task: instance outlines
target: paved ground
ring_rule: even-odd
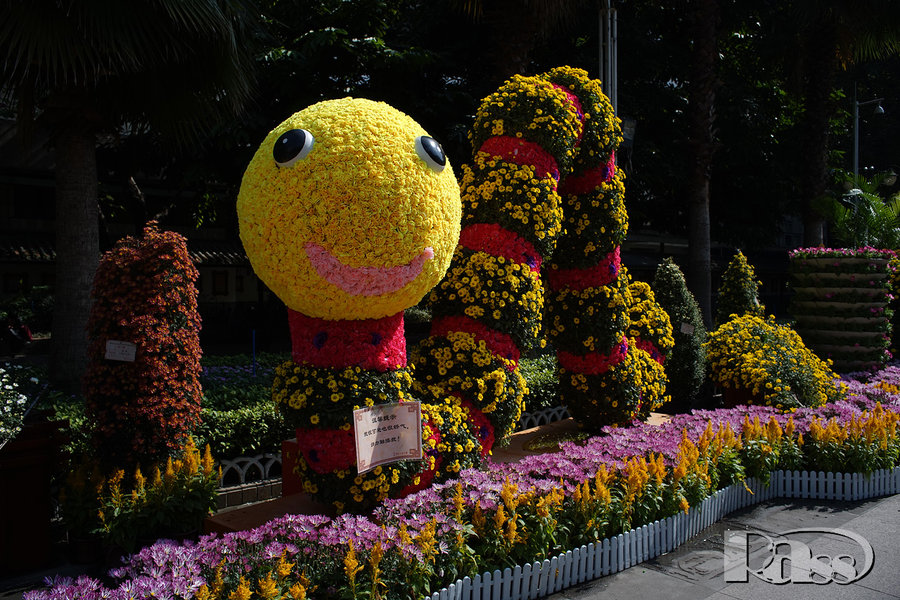
[[[839,502],[788,500],[773,501],[735,512],[702,532],[674,551],[616,574],[577,586],[551,596],[549,600],[615,600],[619,599],[714,600],[808,599],[823,600],[900,600],[900,494],[886,498],[854,502]],[[800,528],[829,529],[837,528],[860,535],[875,550],[872,571],[853,583],[771,583],[749,573],[746,582],[725,580],[725,537],[728,531],[745,531],[749,550],[746,563],[752,571],[760,569],[773,557],[759,533],[766,534],[778,542],[785,539],[776,535]],[[829,574],[834,570],[824,566],[839,555],[853,556],[860,571],[864,561],[862,546],[848,538],[828,533],[793,534],[790,539],[801,542],[793,547],[799,551],[805,551],[804,544],[809,548],[807,555],[821,559],[816,569]],[[787,560],[779,560],[784,568],[780,578],[798,581],[808,577],[809,570]],[[778,548],[779,554],[787,554],[790,548],[785,543]],[[825,575],[816,575],[813,580],[825,582]],[[851,560],[844,557],[844,565]]]

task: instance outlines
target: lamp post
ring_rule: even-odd
[[[873,114],[879,115],[883,115],[885,112],[881,104],[884,98],[878,98],[871,100],[859,102],[856,96],[856,87],[854,84],[854,102],[853,106],[854,134],[853,159],[853,164],[854,184],[855,186],[855,180],[858,176],[859,148],[859,107],[871,104],[877,104]]]

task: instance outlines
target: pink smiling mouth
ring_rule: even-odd
[[[420,254],[404,265],[392,267],[351,267],[343,264],[323,247],[312,242],[307,242],[305,248],[308,258],[320,277],[337,286],[352,296],[375,296],[397,291],[419,276],[426,261],[434,257],[433,247],[426,247]]]

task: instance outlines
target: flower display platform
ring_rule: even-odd
[[[307,494],[300,493],[218,512],[204,520],[204,533],[224,533],[252,529],[286,514],[315,514],[334,515],[333,507],[316,501]],[[553,440],[575,435],[581,431],[572,417],[547,424],[519,431],[513,434],[508,445],[494,448],[492,458],[493,463],[505,463],[516,462],[527,456],[552,451]],[[670,416],[662,413],[651,413],[647,422],[651,424],[660,424],[669,420]]]

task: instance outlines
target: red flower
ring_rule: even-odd
[[[521,165],[530,165],[534,167],[536,177],[540,179],[549,174],[558,182],[560,178],[559,168],[553,156],[536,143],[509,136],[494,136],[486,140],[478,151],[497,157],[506,162]]]
[[[605,164],[588,170],[576,176],[569,176],[561,182],[559,189],[560,195],[580,195],[592,192],[602,184],[611,182],[616,173],[615,154],[613,151],[609,161]]]
[[[341,368],[351,366],[383,372],[404,367],[407,363],[403,316],[402,311],[393,316],[377,319],[337,321],[314,318],[288,309],[292,343],[292,357],[295,363],[321,367]]]
[[[579,290],[607,285],[617,280],[619,274],[621,261],[620,252],[620,247],[617,247],[595,266],[583,269],[550,269],[547,273],[547,280],[550,288],[554,290],[568,289]]]
[[[468,419],[473,432],[481,445],[481,452],[482,458],[487,456],[490,452],[495,442],[495,431],[490,421],[484,413],[473,405],[469,400],[463,399],[461,403],[462,408],[468,413]]]
[[[352,467],[356,461],[355,441],[352,430],[328,429],[304,429],[298,428],[296,431],[298,447],[300,452],[310,469],[319,474],[327,474]]]
[[[665,357],[650,340],[636,339],[636,348],[646,351],[650,356],[660,364],[664,364]]]
[[[496,356],[503,357],[513,362],[509,370],[514,369],[520,358],[520,351],[510,336],[504,333],[490,328],[479,321],[465,316],[449,316],[433,319],[430,337],[441,337],[453,332],[461,332],[473,334],[477,341],[484,341],[489,351]]]
[[[535,272],[539,272],[542,261],[542,258],[533,245],[513,232],[495,223],[479,223],[465,226],[460,233],[459,245],[472,251],[482,251],[493,256],[500,256],[520,264],[526,264]]]
[[[626,357],[628,349],[628,340],[624,340],[615,346],[609,354],[605,354],[597,352],[584,355],[577,355],[563,351],[558,352],[558,360],[561,367],[569,372],[593,375],[604,373],[622,361]]]
[[[579,99],[573,92],[563,85],[556,84],[552,84],[552,87],[564,93],[566,96],[569,103],[578,117],[579,129],[577,139],[575,146],[578,147],[580,143],[583,132],[584,116],[583,108]]]

